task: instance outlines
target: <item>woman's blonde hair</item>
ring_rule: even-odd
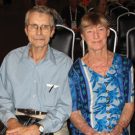
[[[104,15],[101,14],[97,12],[89,12],[87,13],[82,17],[80,27],[80,32],[82,33],[84,29],[85,28],[91,26],[97,25],[100,24],[104,26],[104,27],[108,29],[109,28],[109,24]]]

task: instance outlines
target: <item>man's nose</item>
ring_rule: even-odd
[[[37,29],[37,34],[41,34],[42,33],[42,29],[39,25]]]

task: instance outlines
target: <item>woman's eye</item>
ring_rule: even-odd
[[[91,33],[93,31],[89,30],[88,29],[87,33]]]
[[[103,31],[105,29],[103,28],[99,28],[100,31]]]
[[[101,31],[104,29],[102,28],[98,29]]]

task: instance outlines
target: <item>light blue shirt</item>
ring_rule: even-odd
[[[21,47],[12,51],[5,57],[0,70],[0,118],[6,126],[7,122],[10,118],[15,118],[15,108],[34,109],[38,111],[47,112],[47,116],[39,122],[45,127],[45,133],[54,132],[60,129],[65,121],[69,118],[71,111],[71,98],[68,81],[68,72],[72,64],[72,60],[67,56],[63,53],[49,47],[47,52],[46,57],[37,64],[34,61],[28,54],[30,45]],[[54,86],[50,92],[49,91],[54,84]]]

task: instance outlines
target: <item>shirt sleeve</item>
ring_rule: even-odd
[[[132,102],[134,102],[134,74],[132,62],[128,59],[127,60],[123,60],[123,66],[124,64],[123,70],[124,68],[123,72],[124,80],[124,86],[125,100],[127,103]]]
[[[70,89],[72,100],[72,111],[76,111],[77,109],[77,99],[76,86],[75,84],[76,76],[74,69],[72,68],[69,73],[69,83]]]
[[[66,82],[64,88],[61,92],[61,95],[56,107],[54,109],[47,113],[46,117],[42,121],[38,122],[44,126],[44,132],[47,133],[55,132],[59,130],[70,116],[71,112],[71,96],[69,88],[68,79],[66,79]]]
[[[0,118],[5,125],[7,125],[7,121],[11,118],[16,118],[14,114],[14,106],[11,93],[12,89],[12,87],[8,78],[7,73],[6,63],[6,59],[5,59],[2,64],[1,66],[0,73]]]
[[[129,85],[128,83],[129,87],[128,85],[129,89],[128,98],[127,102],[134,102],[134,75],[133,66],[130,67],[132,68],[130,68],[128,77],[129,79]]]
[[[69,119],[71,112],[72,108],[71,95],[69,87],[68,76],[68,72],[72,64],[72,63],[71,59],[70,61],[66,61],[66,66],[63,65],[63,67],[64,70],[61,71],[62,76],[64,73],[65,75],[65,79],[61,82],[63,87],[60,90],[61,93],[56,106],[48,112],[47,113],[46,117],[44,118],[46,119],[40,120],[42,121],[38,122],[44,126],[44,133],[50,133],[54,132],[53,133],[59,130],[67,120],[68,119]]]

